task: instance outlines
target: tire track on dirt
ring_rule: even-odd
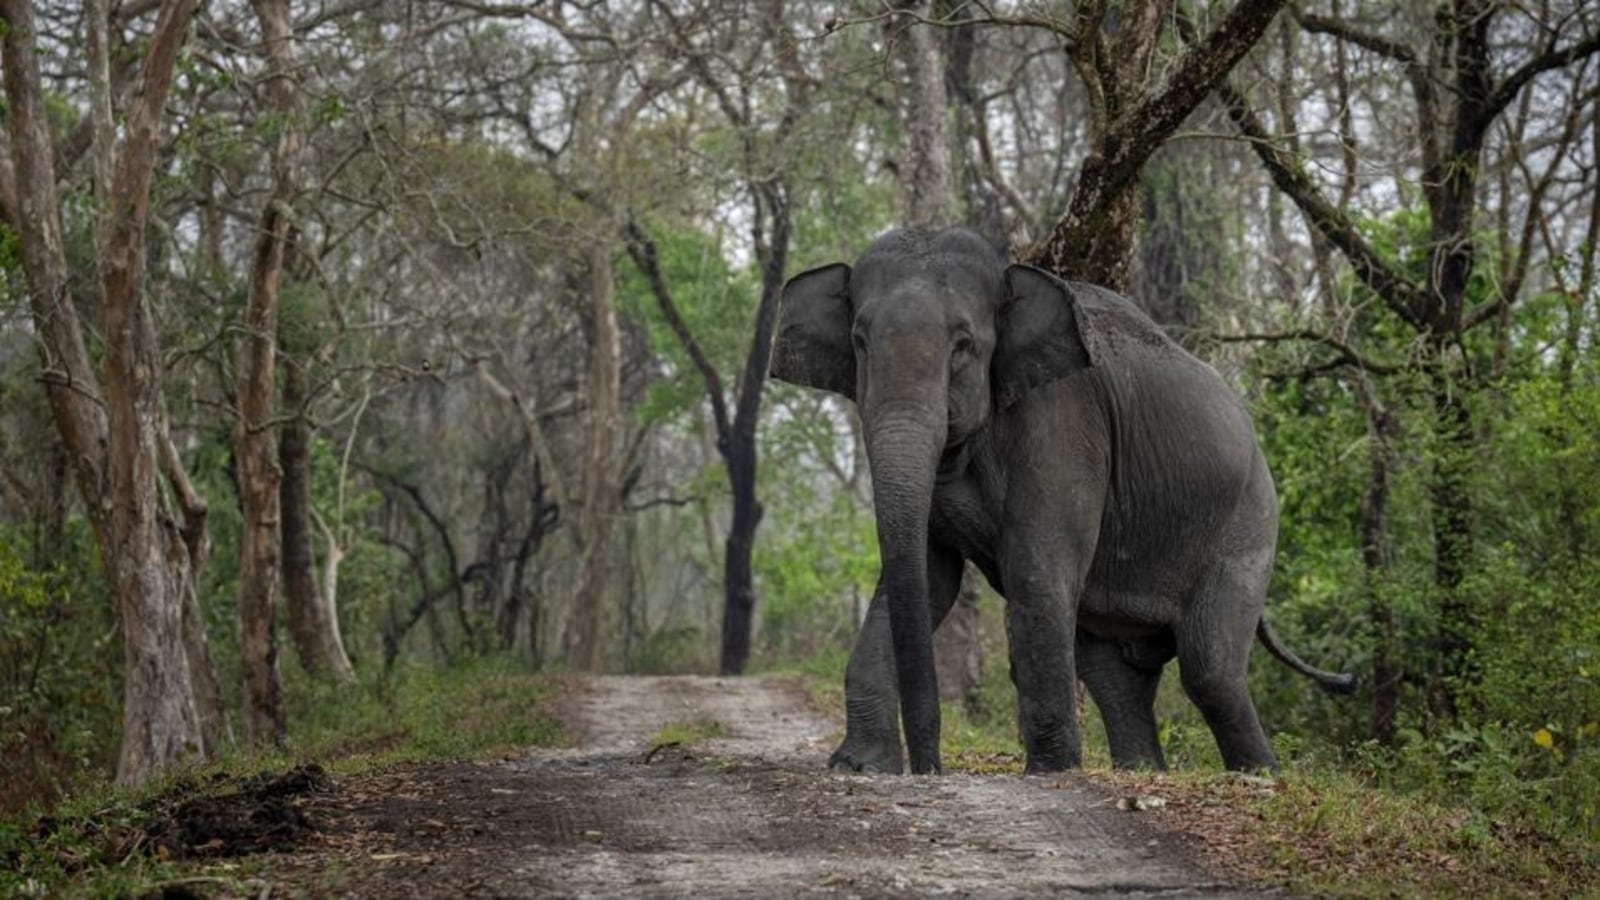
[[[829,898],[1234,897],[1261,895],[1214,880],[1191,863],[1178,838],[1151,828],[1081,777],[1020,778],[1015,776],[869,777],[828,774],[822,767],[839,725],[812,710],[798,681],[783,678],[606,678],[574,680],[559,709],[575,745],[462,768],[447,778],[406,776],[407,789],[365,813],[369,833],[393,834],[392,846],[367,848],[381,866],[350,865],[337,878],[342,896],[456,896],[572,898]],[[670,723],[714,729],[720,736],[650,754],[650,740]]]

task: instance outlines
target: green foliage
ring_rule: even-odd
[[[556,693],[555,683],[530,671],[524,662],[493,657],[470,657],[452,666],[399,665],[389,674],[365,669],[361,683],[353,688],[314,681],[297,674],[286,680],[286,709],[291,724],[289,745],[294,758],[324,761],[334,772],[395,762],[474,758],[528,746],[550,746],[563,740],[560,730],[546,709]]]
[[[761,653],[781,659],[804,659],[831,647],[849,646],[855,631],[855,616],[864,611],[874,589],[878,572],[876,525],[872,512],[839,479],[838,461],[852,453],[849,436],[836,430],[838,412],[815,396],[801,396],[788,387],[775,385],[771,399],[776,412],[763,437],[764,463],[758,487],[768,510],[754,557],[762,608]]]
[[[1582,860],[1579,843],[1546,843],[1527,832],[1461,806],[1458,797],[1374,791],[1365,780],[1342,770],[1313,767],[1295,770],[1259,806],[1262,830],[1279,849],[1272,863],[1290,887],[1318,895],[1365,896],[1526,896],[1530,888],[1548,896],[1575,896],[1592,884],[1595,860]],[[1500,789],[1516,790],[1512,782]]]
[[[730,264],[721,237],[675,223],[660,227],[644,226],[657,246],[659,267],[674,304],[691,333],[731,391],[744,360],[751,337],[751,325],[760,297],[759,276],[749,269],[735,270]],[[631,261],[624,258],[618,262],[617,302],[620,313],[647,324],[652,352],[676,377],[660,378],[651,384],[644,402],[635,412],[643,422],[667,421],[705,404],[705,385],[689,356],[669,327],[646,278]]]
[[[1256,407],[1258,426],[1279,487],[1282,525],[1269,613],[1293,647],[1315,662],[1365,670],[1368,689],[1353,701],[1333,700],[1259,655],[1252,683],[1268,727],[1298,735],[1297,754],[1320,759],[1351,758],[1378,785],[1464,802],[1472,815],[1557,841],[1600,839],[1600,658],[1599,572],[1590,558],[1600,519],[1600,370],[1572,348],[1563,348],[1572,308],[1559,296],[1535,295],[1516,307],[1509,332],[1481,326],[1462,343],[1465,362],[1440,372],[1375,376],[1374,388],[1396,422],[1387,505],[1387,566],[1371,573],[1364,566],[1358,526],[1375,448],[1358,395],[1346,377],[1274,378],[1263,382]],[[1428,702],[1441,669],[1437,646],[1441,590],[1436,583],[1432,488],[1443,473],[1459,473],[1471,502],[1474,549],[1455,599],[1472,613],[1470,674],[1446,685],[1456,702],[1453,712]],[[1393,748],[1369,744],[1371,672],[1379,635],[1373,612],[1382,608],[1393,618],[1395,639],[1391,649],[1401,669],[1399,735]],[[1350,287],[1360,347],[1375,358],[1434,365],[1416,352],[1417,334],[1363,290]],[[1420,283],[1430,262],[1426,214],[1410,211],[1363,223],[1363,230],[1382,255]],[[1469,413],[1474,444],[1466,449],[1442,431],[1435,408],[1440,383]],[[1291,371],[1308,363],[1303,348],[1272,347],[1255,359],[1258,372]],[[1493,259],[1481,259],[1467,293],[1470,306],[1493,298]],[[1496,353],[1505,355],[1504,378],[1487,381]]]
[[[872,594],[877,576],[876,527],[870,511],[862,510],[848,495],[834,494],[822,508],[790,516],[790,509],[780,510],[772,537],[758,546],[754,564],[761,578],[764,651],[790,657],[808,657],[826,645],[850,640],[854,633],[851,609],[864,609]]]
[[[36,535],[11,526],[0,526],[0,815],[16,811],[28,803],[49,800],[81,778],[105,777],[114,761],[120,703],[120,642],[87,526],[80,520],[72,521],[63,542],[36,554]]]

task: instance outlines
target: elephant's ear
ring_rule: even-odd
[[[851,340],[852,308],[848,289],[851,270],[848,265],[838,263],[806,271],[790,279],[783,288],[780,319],[772,357],[771,372],[773,377],[787,382],[828,390],[854,400],[856,384],[855,356]]]
[[[1006,274],[1008,295],[1000,312],[991,374],[997,407],[1002,409],[1010,406],[1033,388],[1090,366],[1092,355],[1080,327],[1076,295],[1068,284],[1037,268],[1021,264],[1008,267]]]

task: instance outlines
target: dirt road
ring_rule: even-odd
[[[786,679],[602,678],[574,684],[562,712],[576,745],[489,763],[403,770],[377,776],[339,800],[339,828],[322,849],[286,860],[292,893],[365,897],[781,898],[1046,897],[1105,895],[1128,897],[1256,897],[1250,890],[1216,882],[1194,865],[1180,843],[1081,778],[951,775],[933,778],[842,776],[822,770],[839,725],[813,711],[798,683]],[[650,753],[650,740],[671,724],[719,735]]]

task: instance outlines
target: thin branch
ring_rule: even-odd
[[[518,413],[540,465],[548,474],[551,490],[560,506],[567,509],[576,508],[569,495],[560,468],[557,464],[536,414],[522,397],[489,371],[481,358],[469,358],[467,361],[479,378],[496,396],[512,405]]]
[[[1396,374],[1414,370],[1415,366],[1408,364],[1397,364],[1379,361],[1367,356],[1338,338],[1309,329],[1297,329],[1283,332],[1230,334],[1210,334],[1208,338],[1223,343],[1270,343],[1301,342],[1317,344],[1334,350],[1338,355],[1334,361],[1321,365],[1322,370],[1339,366],[1349,366],[1361,370],[1382,375]]]
[[[1600,52],[1600,32],[1591,34],[1564,48],[1554,47],[1560,31],[1552,35],[1549,47],[1542,53],[1527,61],[1511,73],[1495,87],[1480,112],[1482,128],[1487,128],[1489,122],[1514,100],[1517,94],[1538,75],[1551,70],[1564,67],[1584,57]]]
[[[1377,54],[1408,65],[1417,63],[1418,59],[1414,50],[1409,46],[1397,41],[1359,29],[1346,20],[1332,18],[1296,11],[1295,16],[1296,20],[1304,30],[1311,33],[1331,36],[1343,42],[1353,44]]]
[[[1363,283],[1407,323],[1420,330],[1424,327],[1422,316],[1426,300],[1416,286],[1395,270],[1369,245],[1346,215],[1327,200],[1296,159],[1280,150],[1242,94],[1225,80],[1216,88],[1230,118],[1250,142],[1275,184],[1296,203],[1311,224],[1344,254]]]
[[[649,283],[651,291],[670,329],[699,372],[712,410],[719,451],[726,455],[730,423],[722,379],[683,317],[672,296],[660,267],[657,245],[645,232],[636,220],[630,217],[624,228],[625,243],[630,257]]]

